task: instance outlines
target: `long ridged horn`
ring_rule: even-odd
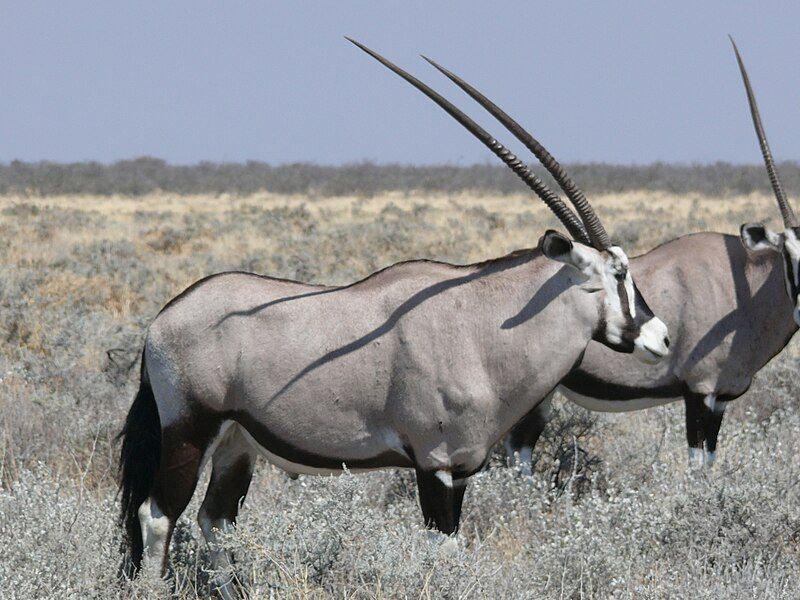
[[[734,49],[739,67],[746,91],[754,127],[759,140],[761,151],[766,167],[772,188],[776,197],[785,227],[796,227],[798,223],[796,216],[786,197],[775,166],[774,161],[762,123],[756,101],[747,72],[735,41],[729,36]]]
[[[583,193],[570,178],[564,169],[548,151],[530,134],[512,118],[484,95],[451,71],[441,66],[429,58],[421,56],[427,61],[450,79],[484,108],[532,152],[553,177],[573,204],[584,223],[594,246],[600,249],[606,249],[612,245],[609,237],[598,217]]]
[[[581,222],[568,206],[555,194],[516,156],[464,113],[443,97],[424,83],[357,41],[346,36],[346,39],[414,86],[442,108],[486,146],[512,170],[530,189],[536,193],[553,212],[565,226],[573,238],[586,244],[590,244],[591,240],[585,231]]]

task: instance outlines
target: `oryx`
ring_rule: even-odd
[[[673,329],[670,361],[647,369],[596,344],[590,344],[580,366],[566,377],[560,389],[566,397],[589,409],[601,411],[632,411],[684,399],[690,466],[712,465],[715,460],[718,434],[727,403],[747,392],[753,376],[788,344],[800,325],[800,250],[798,222],[782,188],[761,121],[754,94],[742,59],[734,42],[734,48],[763,157],[785,228],[781,234],[770,230],[762,224],[743,224],[739,237],[715,233],[692,234],[668,242],[643,255],[631,259],[631,271],[658,315],[679,326]],[[532,456],[531,451],[549,418],[549,398],[528,415],[505,439],[508,456],[518,453],[525,469]],[[497,109],[472,92],[472,96],[497,116]],[[514,132],[515,125],[504,115],[500,120]],[[462,81],[460,86],[470,92]]]
[[[216,530],[230,529],[249,486],[257,453],[292,473],[319,474],[397,467],[415,468],[424,523],[447,534],[457,530],[467,478],[482,468],[492,447],[572,370],[592,339],[619,352],[632,353],[649,362],[668,355],[667,327],[650,310],[635,286],[624,251],[613,244],[585,197],[574,203],[580,219],[511,153],[444,98],[382,57],[358,45],[430,97],[497,154],[549,203],[581,244],[551,230],[545,233],[536,249],[519,251],[487,262],[462,266],[424,260],[398,263],[346,287],[326,287],[238,272],[217,274],[199,281],[169,302],[149,326],[143,350],[140,387],[122,431],[121,469],[122,511],[132,569],[137,570],[144,555],[152,565],[163,568],[173,526],[189,502],[205,462],[212,460],[211,480],[198,516],[205,538],[213,543]],[[212,547],[212,560],[225,566],[231,558]]]

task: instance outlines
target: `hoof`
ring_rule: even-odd
[[[449,536],[440,544],[439,551],[440,556],[451,556],[455,555],[458,551],[460,545],[457,537],[455,535]]]
[[[688,450],[688,464],[687,466],[689,471],[693,471],[702,469],[705,464],[705,458],[703,449],[690,447]]]

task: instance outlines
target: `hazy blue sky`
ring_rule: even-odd
[[[681,2],[503,2],[366,1],[225,3],[219,2],[2,2],[0,9],[0,160],[113,160],[151,154],[174,162],[262,160],[277,163],[308,161],[329,164],[358,161],[468,164],[493,160],[490,154],[431,102],[343,39],[343,35],[353,36],[421,77],[480,120],[502,141],[509,138],[464,95],[417,56],[423,52],[465,77],[506,109],[563,161],[648,162],[654,161],[707,162],[718,160],[753,163],[761,161],[734,57],[726,35],[734,34],[748,66],[776,157],[800,160],[800,2]]]

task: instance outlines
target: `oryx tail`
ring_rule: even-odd
[[[150,494],[159,465],[161,449],[161,426],[155,398],[149,381],[143,352],[142,357],[140,387],[126,418],[125,424],[119,436],[122,440],[120,456],[120,479],[121,509],[119,517],[120,524],[125,530],[123,544],[126,557],[124,568],[126,575],[131,576],[140,568],[143,551],[143,541],[139,517],[137,511]]]

